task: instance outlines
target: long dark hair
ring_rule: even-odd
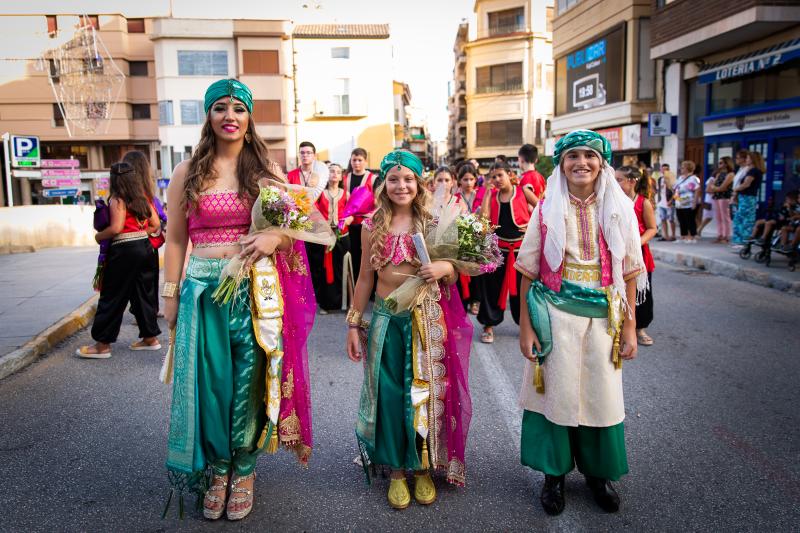
[[[111,167],[109,189],[109,197],[113,197],[122,201],[125,205],[127,212],[131,214],[138,220],[147,220],[150,216],[150,206],[149,199],[146,197],[139,178],[136,174],[134,167],[130,164],[126,162],[115,163]]]
[[[246,134],[246,140],[239,154],[237,162],[237,171],[238,190],[240,198],[246,197],[254,198],[258,195],[259,189],[258,181],[263,178],[279,179],[275,171],[277,165],[269,157],[267,145],[256,132],[252,114],[248,114],[249,119]],[[191,158],[184,185],[183,209],[188,212],[197,206],[200,194],[204,189],[205,182],[217,177],[213,164],[216,157],[216,138],[208,114],[202,128],[200,140]]]
[[[133,168],[136,175],[140,180],[145,195],[147,196],[148,200],[152,200],[154,196],[153,177],[151,167],[145,153],[135,150],[127,152],[123,157],[122,161],[130,164]]]

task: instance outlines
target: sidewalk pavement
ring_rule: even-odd
[[[0,379],[28,364],[62,340],[90,323],[94,315],[97,297],[91,285],[96,266],[98,247],[69,247],[41,249],[36,252],[0,255],[0,325]]]
[[[716,232],[711,228],[706,228],[703,233],[708,236],[697,240],[696,244],[685,244],[678,241],[670,242],[651,240],[651,252],[656,260],[675,265],[700,269],[716,274],[776,289],[800,296],[800,270],[793,272],[788,270],[788,258],[779,254],[773,254],[770,267],[755,262],[752,256],[746,260],[740,258],[738,254],[739,250],[725,244],[712,244]],[[752,250],[753,255],[761,249],[754,246]]]

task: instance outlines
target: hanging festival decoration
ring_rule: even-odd
[[[96,30],[89,17],[83,15],[73,37],[61,45],[45,52],[44,58],[50,65],[49,80],[62,115],[67,133],[71,137],[77,134],[108,133],[114,109],[124,86],[125,76],[114,61]]]

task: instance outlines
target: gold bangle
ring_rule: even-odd
[[[348,311],[346,318],[346,324],[353,326],[359,326],[361,325],[363,313],[359,311],[352,307]]]
[[[174,282],[165,282],[161,292],[161,296],[165,298],[171,298],[175,297],[178,291],[178,284]]]

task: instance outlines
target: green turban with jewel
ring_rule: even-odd
[[[403,166],[411,170],[417,176],[422,176],[423,170],[423,164],[419,157],[408,151],[404,150],[396,150],[386,155],[383,159],[380,166],[380,174],[374,184],[375,189],[382,184],[385,179],[387,173],[393,168],[399,166]]]
[[[226,97],[235,98],[243,103],[251,114],[253,110],[253,99],[251,90],[243,83],[235,79],[222,79],[211,84],[206,91],[204,101],[204,107],[206,115],[214,102],[221,98]]]
[[[605,137],[594,131],[583,129],[579,129],[571,132],[557,141],[555,145],[553,160],[554,165],[558,166],[560,164],[561,156],[574,149],[589,149],[594,151],[609,164],[611,164],[612,152],[610,143]]]

